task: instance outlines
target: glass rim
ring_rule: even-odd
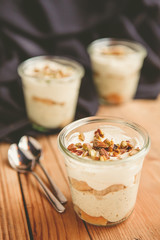
[[[58,146],[60,150],[77,163],[86,165],[90,164],[94,166],[110,166],[118,164],[127,163],[136,161],[138,157],[144,156],[149,151],[150,143],[150,138],[146,130],[140,125],[134,122],[127,120],[123,118],[108,116],[107,117],[101,116],[94,116],[92,117],[87,117],[73,122],[64,127],[59,134],[58,137],[57,142],[58,140]],[[125,126],[127,126],[138,132],[142,137],[144,141],[143,147],[135,154],[131,156],[126,157],[120,160],[119,159],[112,161],[96,161],[91,159],[87,159],[87,160],[82,157],[76,155],[69,151],[65,145],[65,138],[69,133],[71,131],[79,127],[89,123],[96,123],[97,122],[103,123],[101,122],[119,123]]]
[[[120,44],[124,46],[133,47],[134,53],[135,55],[135,53],[140,54],[145,58],[147,55],[147,51],[145,47],[140,43],[133,40],[114,38],[100,38],[102,39],[98,39],[93,41],[88,45],[87,50],[89,54],[90,54],[94,46],[95,46],[102,43],[108,43],[108,47],[111,43],[114,43],[118,45],[119,44]],[[107,57],[113,57],[111,54],[111,56],[107,55]]]
[[[61,56],[51,55],[40,55],[42,56],[37,56],[29,58],[25,60],[18,65],[17,71],[20,77],[23,78],[24,76],[29,78],[36,79],[41,79],[42,77],[31,76],[31,75],[24,73],[24,69],[27,64],[29,64],[35,61],[44,60],[59,61],[57,60],[62,61],[62,65],[64,63],[68,63],[69,65],[75,69],[74,73],[71,75],[67,77],[63,77],[59,79],[53,78],[48,78],[52,80],[52,81],[56,81],[60,82],[66,80],[64,81],[69,81],[73,78],[78,74],[81,78],[84,76],[84,67],[78,62],[70,58]]]

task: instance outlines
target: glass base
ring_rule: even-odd
[[[55,134],[57,133],[62,129],[58,128],[54,128],[52,129],[46,128],[37,124],[32,122],[31,125],[32,123],[32,128],[37,131],[43,133],[53,134],[51,133]]]
[[[49,132],[50,130],[46,128],[41,126],[34,123],[32,123],[32,125],[33,129],[34,129],[41,132]]]
[[[88,221],[81,216],[81,210],[79,208],[75,207],[74,208],[74,209],[79,218],[89,224],[96,226],[98,226],[111,227],[121,223],[128,219],[129,217],[132,213],[134,209],[134,208],[130,211],[129,212],[124,218],[118,221],[114,222],[110,222],[106,220],[107,221],[106,224],[102,223],[103,224],[95,223],[94,224],[93,218],[91,222],[88,220]]]

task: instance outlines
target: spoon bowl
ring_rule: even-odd
[[[65,208],[64,207],[50,191],[44,184],[42,181],[34,171],[33,173],[33,170],[35,166],[36,161],[35,158],[31,152],[25,149],[23,149],[19,148],[17,144],[11,144],[8,150],[8,159],[11,166],[14,169],[18,172],[21,173],[32,173],[32,174],[36,179],[37,180],[44,191],[45,194],[49,201],[56,210],[60,213],[64,212]]]
[[[37,161],[41,160],[39,159],[42,158],[42,148],[39,142],[34,138],[30,136],[25,136],[21,137],[21,138],[18,145],[21,149],[28,150],[32,153],[35,158],[36,162]]]
[[[18,148],[17,144],[11,144],[8,151],[8,159],[11,166],[17,171],[23,173],[33,170],[35,166],[36,162],[34,156],[28,151],[26,151],[23,149]]]

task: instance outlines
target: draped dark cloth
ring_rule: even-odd
[[[34,135],[38,133],[32,129],[27,119],[21,83],[17,73],[17,67],[19,63],[30,57],[41,55],[56,55],[69,57],[81,63],[85,68],[86,73],[81,85],[76,117],[78,118],[93,115],[95,114],[98,108],[98,100],[92,77],[91,64],[86,49],[89,43],[96,39],[106,37],[113,37],[137,41],[144,45],[148,51],[148,55],[145,61],[136,95],[135,98],[156,98],[160,91],[160,0],[98,0],[20,0],[0,0],[0,139],[4,141],[16,141],[21,135],[26,134]]]

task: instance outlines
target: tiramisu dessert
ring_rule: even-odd
[[[109,39],[101,39],[91,43],[88,49],[91,60],[93,71],[93,76],[101,102],[104,103],[108,103],[117,104],[125,102],[133,98],[136,92],[137,87],[139,79],[140,71],[142,67],[144,59],[146,56],[146,50],[139,44],[125,41],[121,41]]]
[[[69,59],[58,57],[45,57],[38,57],[32,58],[24,62],[19,66],[18,71],[22,79],[25,100],[27,112],[29,118],[34,125],[39,129],[48,129],[61,128],[72,121],[74,119],[77,102],[81,80],[84,74],[84,71],[82,66],[74,61]]]
[[[78,128],[75,128],[76,124],[72,123],[67,127],[63,129],[59,136],[59,145],[61,150],[64,154],[66,162],[66,166],[68,174],[74,208],[79,217],[85,221],[92,224],[105,226],[114,225],[123,221],[130,215],[134,208],[136,200],[141,170],[146,152],[146,149],[144,153],[144,136],[134,130],[126,125],[116,124],[110,120],[105,124],[100,123],[98,128],[90,127],[90,125],[95,126],[94,117],[92,123],[81,126],[79,122],[87,122],[84,120],[77,121]]]

